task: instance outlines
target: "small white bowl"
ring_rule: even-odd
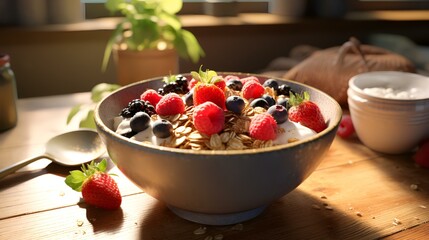
[[[398,154],[410,151],[418,145],[418,143],[429,136],[429,78],[425,76],[411,73],[388,71],[380,71],[378,72],[370,72],[357,75],[351,78],[349,82],[348,97],[349,110],[359,139],[367,146],[372,149],[379,152],[391,154]],[[405,93],[412,93],[413,97],[407,99],[393,98],[383,95],[376,96],[370,91],[364,90],[370,88],[390,88],[397,92],[402,92],[402,95],[408,95]]]

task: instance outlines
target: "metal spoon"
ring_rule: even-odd
[[[82,130],[71,131],[54,137],[46,143],[46,149],[44,154],[24,160],[0,170],[0,179],[37,160],[44,158],[49,159],[58,164],[66,166],[74,166],[82,164],[98,158],[105,152],[105,148],[97,132],[90,130]]]

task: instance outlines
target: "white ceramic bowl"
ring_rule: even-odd
[[[367,146],[372,149],[383,153],[394,154],[400,154],[411,150],[417,146],[419,142],[425,138],[429,137],[429,77],[411,73],[387,71],[381,71],[379,72],[370,72],[357,75],[350,79],[348,92],[348,101],[350,113],[359,139]],[[384,96],[375,96],[365,90],[367,88],[389,88],[403,92],[413,92],[414,99],[405,99],[391,98]]]
[[[304,140],[288,144],[269,147],[261,149],[235,150],[191,150],[171,148],[133,141],[114,132],[113,127],[113,120],[127,104],[131,100],[139,97],[147,88],[158,89],[162,84],[161,77],[129,85],[122,88],[112,93],[99,103],[96,109],[95,118],[98,131],[106,145],[110,157],[124,174],[147,193],[165,203],[176,214],[186,219],[203,224],[218,225],[232,224],[253,218],[263,211],[266,206],[293,190],[305,180],[317,167],[333,141],[342,113],[340,106],[336,101],[326,94],[314,88],[298,83],[280,80],[286,82],[297,92],[308,91],[313,99],[319,106],[328,125],[326,129],[314,136]],[[260,81],[265,81],[267,77],[259,76]],[[229,75],[229,73],[219,73],[223,75]],[[248,76],[241,73],[240,77]]]

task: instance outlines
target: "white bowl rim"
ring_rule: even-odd
[[[409,76],[415,78],[427,79],[429,82],[429,76],[427,76],[415,73],[396,71],[374,71],[370,72],[366,72],[358,74],[350,78],[349,83],[349,88],[357,94],[368,99],[385,102],[385,103],[400,104],[413,104],[415,103],[429,101],[429,97],[412,99],[398,99],[381,97],[373,95],[368,94],[363,91],[363,89],[359,88],[355,83],[356,79],[357,79],[363,76],[368,76],[374,75],[376,76],[381,74],[388,75],[392,75],[396,76],[400,75],[405,76]]]
[[[327,127],[327,128],[313,136],[294,142],[285,144],[281,144],[269,147],[255,149],[233,150],[202,150],[182,149],[163,146],[154,145],[150,143],[139,142],[118,134],[105,125],[101,120],[99,113],[100,106],[109,96],[126,88],[146,82],[160,80],[163,76],[151,78],[126,85],[114,91],[103,98],[97,105],[95,109],[95,119],[96,127],[100,129],[105,133],[119,141],[135,148],[145,148],[152,151],[167,151],[171,153],[198,155],[224,155],[222,156],[235,155],[260,154],[260,153],[269,152],[290,148],[298,147],[306,143],[312,142],[336,129],[339,125],[342,117],[342,109],[338,102],[326,93],[318,89],[308,85],[290,80],[266,75],[258,74],[235,72],[218,72],[218,74],[241,75],[254,76],[269,79],[277,79],[283,81],[287,81],[316,91],[323,95],[331,101],[339,111],[337,111],[336,116],[333,116],[332,119],[337,119],[337,121]],[[186,73],[182,73],[183,76]]]

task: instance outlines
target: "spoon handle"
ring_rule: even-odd
[[[35,161],[43,158],[47,158],[47,156],[43,155],[41,155],[39,156],[23,160],[12,165],[4,168],[0,170],[0,180],[12,173]]]

